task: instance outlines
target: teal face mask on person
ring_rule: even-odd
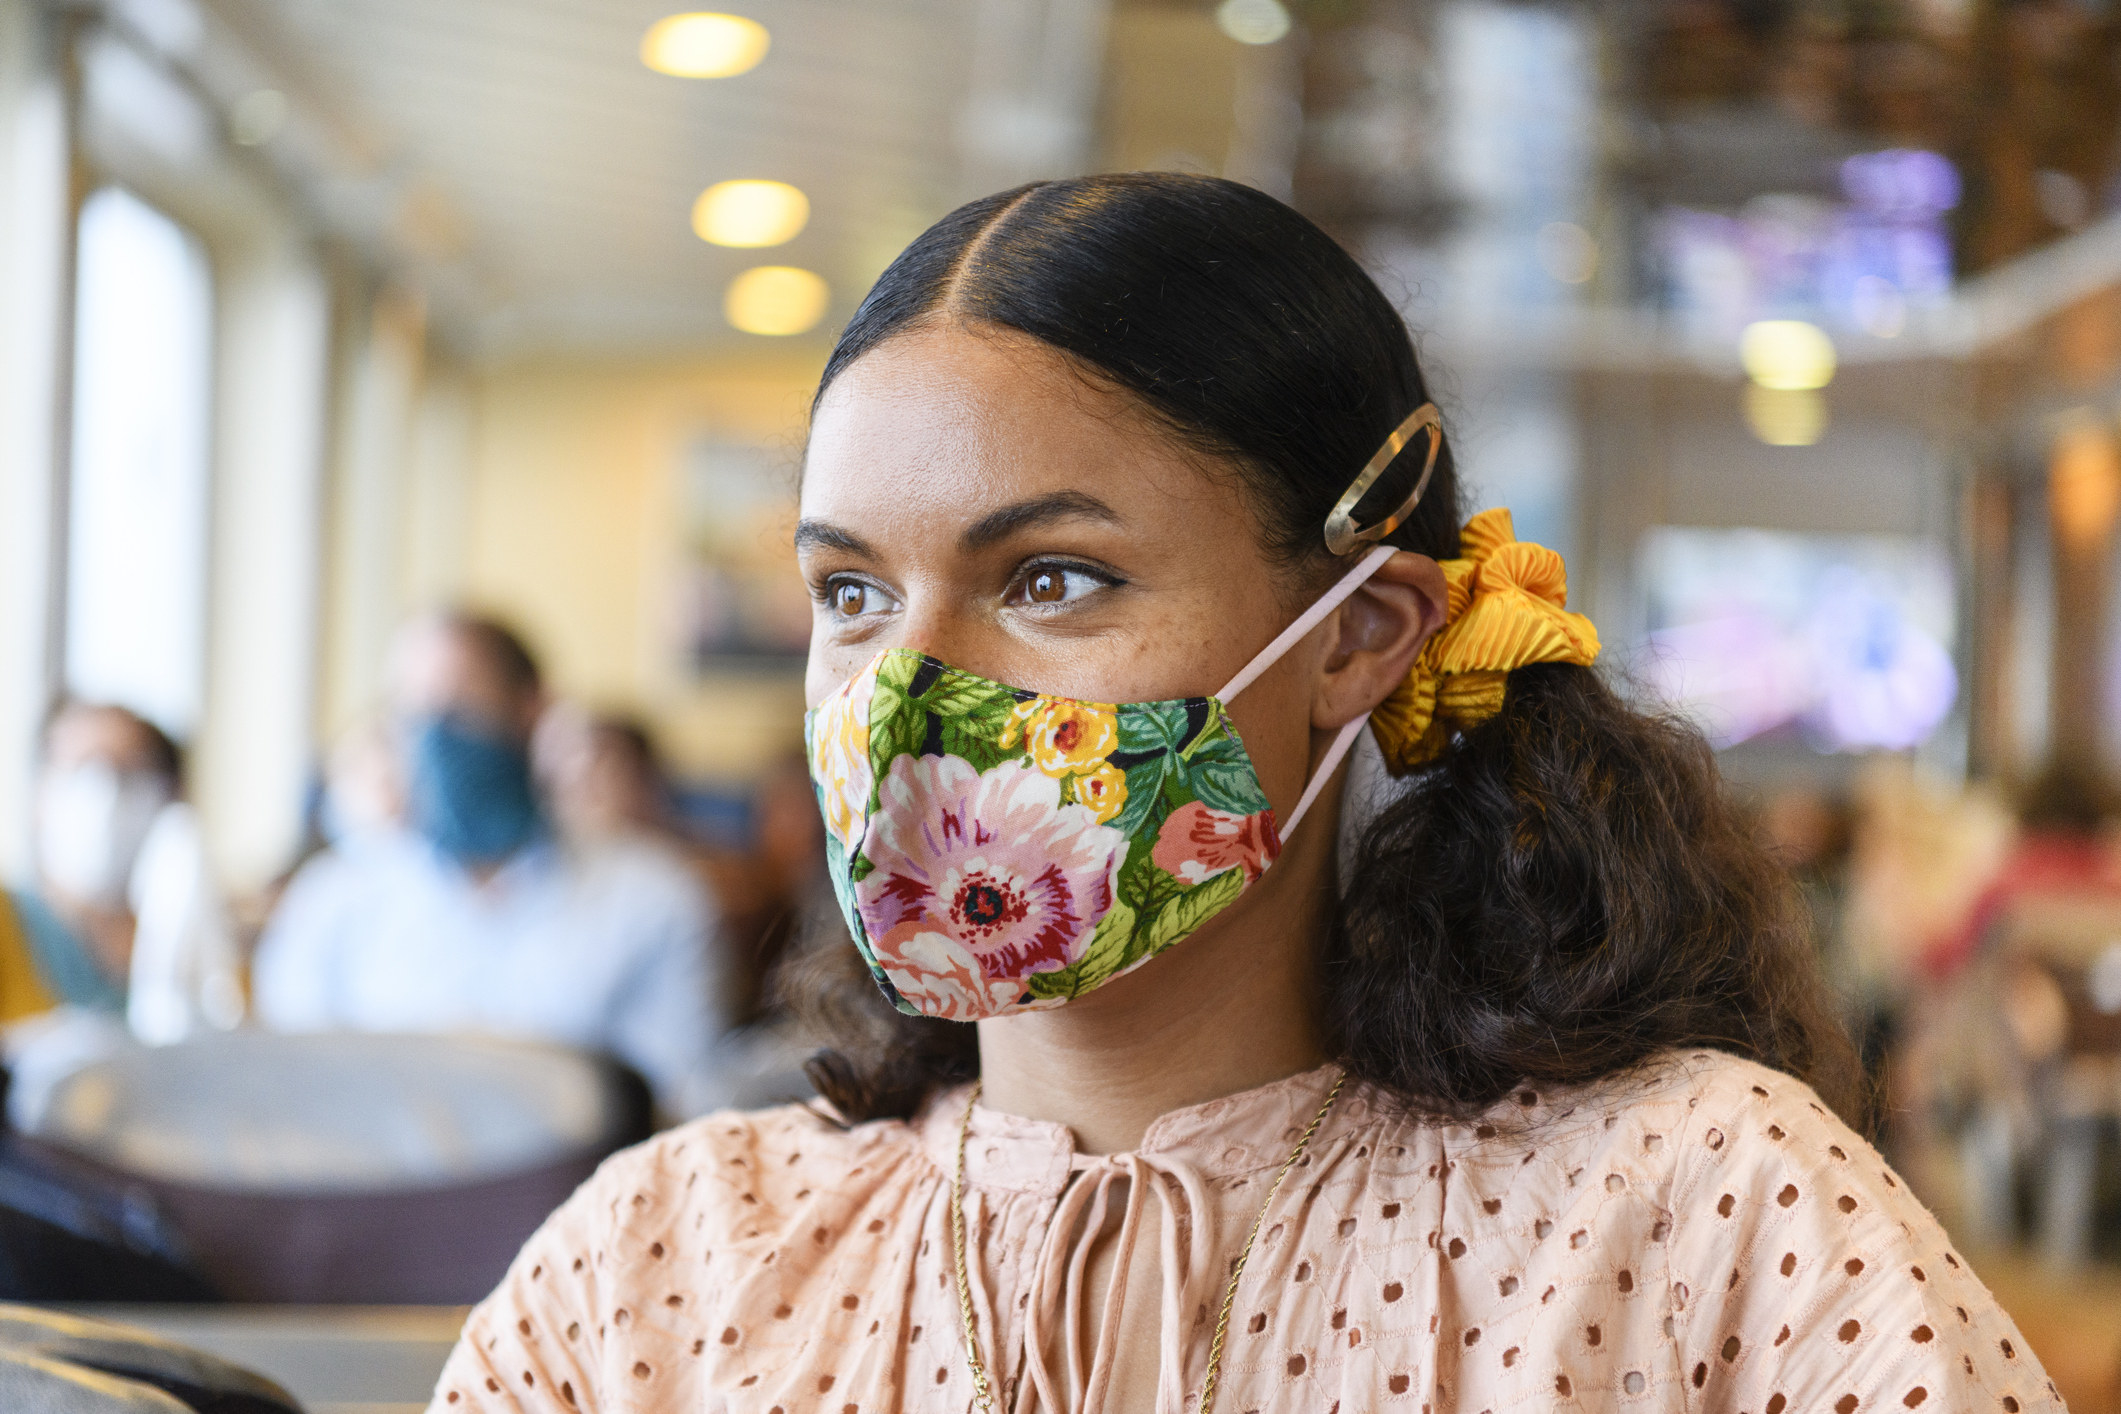
[[[411,825],[439,851],[464,865],[489,865],[502,861],[535,838],[542,826],[526,743],[457,716],[445,714],[418,719],[410,734],[409,809]]]

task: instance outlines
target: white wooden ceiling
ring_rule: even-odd
[[[839,324],[891,254],[967,192],[962,120],[974,95],[973,29],[989,0],[730,0],[690,5],[643,0],[251,0],[214,7],[284,68],[307,74],[316,99],[338,105],[372,145],[437,268],[453,269],[456,311],[473,346],[496,356],[554,348],[627,350],[726,345],[748,338],[725,328],[720,299],[729,279],[755,263],[796,264],[819,271],[834,290],[825,329]],[[641,34],[660,16],[681,8],[725,8],[761,21],[772,34],[771,52],[751,73],[718,81],[674,78],[648,71],[637,58]],[[813,201],[809,226],[787,245],[757,252],[713,248],[690,232],[689,207],[706,185],[728,178],[770,178],[796,183]]]

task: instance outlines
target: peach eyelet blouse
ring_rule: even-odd
[[[1693,1052],[1594,1088],[1515,1095],[1474,1125],[1417,1120],[1373,1087],[1348,1085],[1269,1212],[1234,1306],[1216,1409],[1341,1414],[1596,1409],[1791,1414],[2061,1408],[2059,1397],[2022,1337],[1925,1210],[1873,1150],[1792,1078],[1722,1053]],[[840,1127],[802,1107],[703,1118],[611,1159],[546,1223],[470,1321],[440,1380],[429,1414],[516,1410],[652,1414],[961,1414],[973,1404],[953,1273],[948,1209],[962,1090],[937,1097],[916,1120]],[[1120,1321],[1159,1323],[1159,1414],[1194,1411],[1224,1282],[1272,1177],[1337,1074],[1327,1068],[1161,1117],[1132,1155],[1080,1157],[1066,1128],[975,1109],[967,1158],[973,1298],[1000,1408],[1049,1414],[1101,1408]],[[1161,1293],[1089,1294],[1081,1277],[1086,1243],[1130,1240],[1149,1223],[1160,1246]]]

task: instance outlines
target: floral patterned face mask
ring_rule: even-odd
[[[902,1013],[970,1021],[1061,1004],[1132,970],[1187,937],[1228,906],[1269,867],[1368,719],[1359,717],[1342,730],[1282,829],[1224,707],[1369,578],[1395,551],[1380,546],[1214,696],[1117,705],[1035,694],[960,670],[910,649],[887,650],[805,717],[810,768],[827,825],[828,870],[846,921],[879,987]]]

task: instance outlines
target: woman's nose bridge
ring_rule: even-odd
[[[966,656],[978,656],[979,625],[975,614],[962,596],[952,593],[947,584],[908,585],[904,613],[894,647],[911,648],[947,664],[969,667]]]

